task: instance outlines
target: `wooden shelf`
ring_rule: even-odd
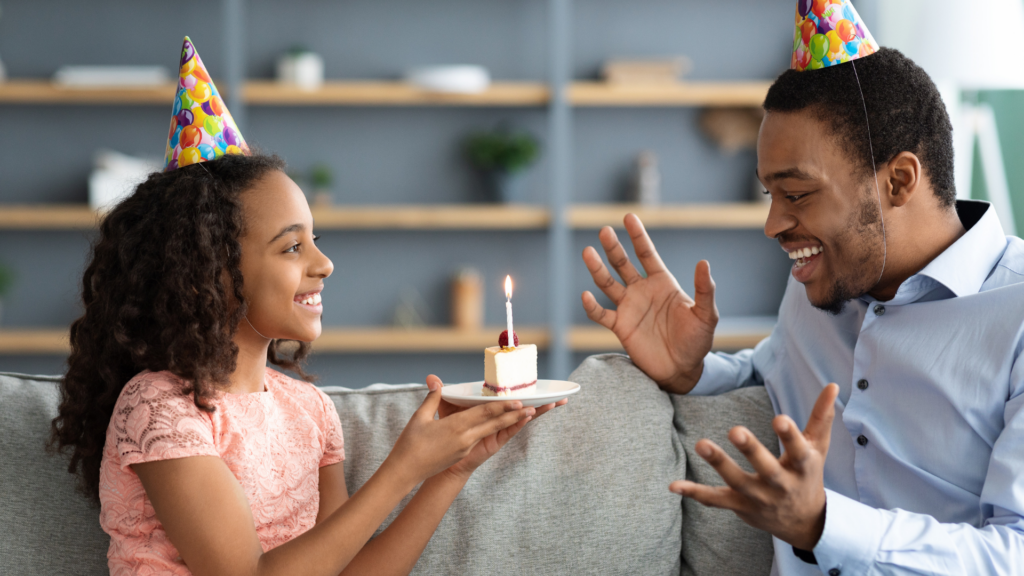
[[[67,354],[70,350],[68,332],[64,329],[0,329],[0,354]]]
[[[475,106],[543,106],[549,102],[549,91],[545,84],[528,82],[496,82],[480,94],[452,94],[427,91],[405,82],[339,81],[327,81],[318,90],[307,90],[273,81],[250,81],[244,85],[243,98],[248,104],[278,106]]]
[[[67,230],[94,229],[98,224],[100,217],[97,212],[85,205],[0,205],[0,229],[54,229]]]
[[[688,106],[715,107],[760,107],[770,86],[771,82],[681,82],[676,84],[641,86],[618,85],[601,82],[573,82],[568,89],[568,101],[575,106],[598,107],[665,107]]]
[[[269,80],[253,80],[243,84],[243,99],[248,104],[262,106],[512,106],[535,107],[548,105],[550,98],[548,85],[538,82],[496,82],[480,94],[449,94],[426,91],[404,82],[331,80],[317,90],[306,90]],[[690,106],[713,107],[760,107],[770,82],[684,82],[676,84],[645,86],[624,86],[592,81],[572,82],[566,89],[570,105],[588,107],[667,107]],[[11,80],[0,82],[0,104],[138,104],[169,105],[172,101],[177,84],[140,88],[88,88],[66,87],[45,80]]]
[[[543,230],[550,224],[549,210],[542,206],[485,204],[441,205],[343,206],[312,209],[317,229],[322,230]],[[570,207],[568,214],[569,226],[575,229],[595,229],[608,225],[621,228],[624,215],[630,212],[636,213],[648,228],[745,229],[761,229],[767,216],[768,205],[757,203],[667,205],[656,207],[622,204],[578,205]],[[95,228],[100,219],[98,213],[83,205],[0,205],[0,230],[49,229],[74,230]]]
[[[535,230],[547,228],[550,219],[548,209],[538,206],[481,205],[406,205],[384,206],[352,206],[325,208],[314,208],[312,212],[317,230],[369,230],[378,229],[407,230]]]
[[[327,328],[313,344],[313,351],[323,353],[369,353],[478,352],[486,347],[496,345],[496,336],[504,327],[493,327],[475,331],[463,331],[448,327],[429,327],[410,329],[387,327],[351,327],[347,328]],[[65,354],[69,352],[68,333],[63,329],[1,329],[0,334],[0,354]],[[769,320],[744,326],[729,326],[726,319],[716,335],[713,344],[714,350],[735,350],[752,347],[771,333]],[[569,331],[569,346],[573,351],[582,352],[615,351],[622,349],[613,333],[599,326],[576,326]],[[539,348],[547,348],[550,342],[549,331],[543,327],[523,327],[516,330],[521,342],[537,344]]]
[[[497,335],[501,333],[504,327],[485,328],[478,331],[463,331],[448,327],[429,327],[409,329],[389,327],[370,327],[366,328],[333,328],[325,329],[320,337],[313,344],[314,352],[355,353],[396,353],[407,352],[411,353],[434,352],[480,352],[484,348],[497,345]],[[549,340],[548,331],[544,328],[524,327],[516,330],[522,343],[534,343],[540,348],[547,347]]]
[[[172,83],[155,87],[133,88],[120,87],[114,88],[91,88],[65,87],[46,80],[9,80],[0,82],[0,104],[156,104],[170,107],[176,90],[176,84]]]
[[[673,205],[650,206],[623,204],[577,205],[570,208],[568,215],[570,228],[579,229],[596,229],[607,225],[623,229],[623,217],[630,212],[637,214],[647,229],[665,228],[684,229],[760,229],[764,227],[770,205],[752,202],[748,203]]]

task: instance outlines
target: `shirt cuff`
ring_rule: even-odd
[[[813,552],[821,571],[827,575],[833,570],[838,570],[844,574],[868,574],[881,546],[882,535],[885,531],[884,515],[878,510],[830,490],[826,489],[826,514],[825,525],[822,535]]]
[[[736,388],[738,377],[735,363],[715,353],[710,353],[705,356],[702,374],[698,382],[688,394],[692,396],[708,396],[720,394]]]

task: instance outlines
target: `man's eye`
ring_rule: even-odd
[[[795,202],[806,196],[808,194],[802,194],[798,195],[790,195],[786,196],[786,199],[791,202]]]

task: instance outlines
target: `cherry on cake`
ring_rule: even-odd
[[[498,346],[485,348],[485,378],[482,392],[482,396],[525,396],[535,392],[537,380],[537,345],[529,344],[520,346],[518,336],[513,332],[513,345],[509,346],[507,329],[500,334]]]

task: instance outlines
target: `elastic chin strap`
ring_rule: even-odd
[[[254,332],[256,332],[258,335],[267,340],[271,340],[273,339],[267,337],[262,334],[257,330],[255,328],[252,324],[248,319],[247,316],[243,316],[243,317],[250,326]]]
[[[870,123],[865,100],[856,67],[855,61],[851,61],[855,75],[862,102],[868,134],[870,156],[872,165],[872,173],[875,186],[883,237],[883,257],[882,268],[878,278],[871,289],[874,289],[880,282],[884,273],[887,255],[887,245],[885,228],[884,215],[880,198],[880,189],[878,183],[871,136]]]

